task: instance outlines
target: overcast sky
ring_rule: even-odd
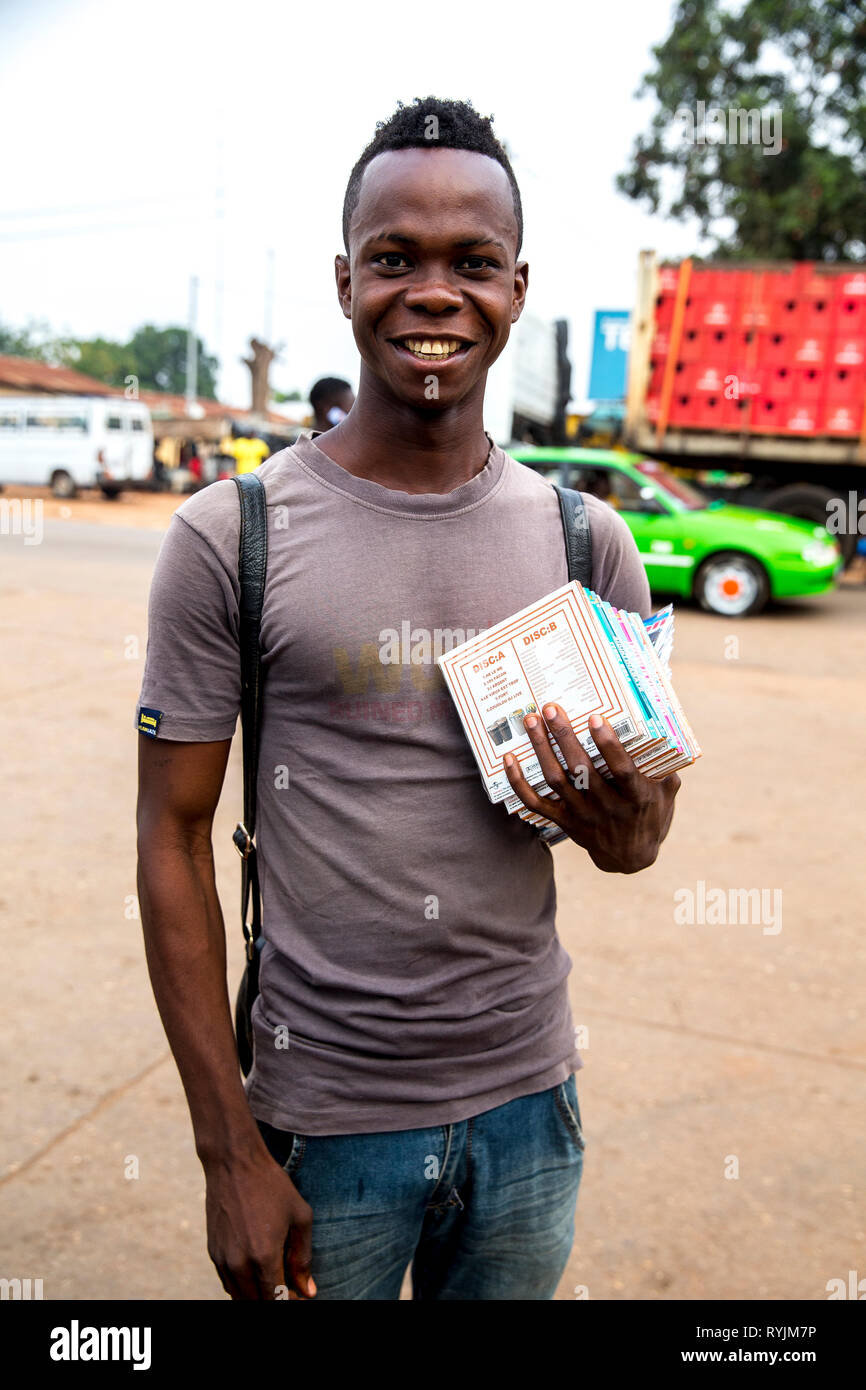
[[[397,101],[430,94],[471,99],[509,146],[526,210],[525,255],[532,271],[528,306],[541,315],[570,318],[575,399],[586,394],[592,310],[631,307],[638,250],[647,246],[675,256],[695,248],[695,229],[651,218],[614,190],[614,178],[653,107],[633,97],[651,50],[668,32],[673,0],[641,0],[629,5],[569,4],[380,3],[376,0],[297,5],[261,0],[230,4],[160,0],[128,5],[106,0],[0,0],[0,128],[5,132],[0,220],[0,317],[7,324],[46,319],[57,333],[125,339],[141,322],[186,322],[190,275],[199,276],[199,331],[221,362],[220,395],[231,404],[248,405],[250,377],[239,361],[249,337],[265,330],[269,251],[273,252],[273,337],[286,345],[271,375],[275,387],[305,391],[319,374],[346,375],[356,386],[358,361],[350,329],[336,302],[333,273],[346,179],[356,157]]]

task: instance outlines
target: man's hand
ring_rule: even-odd
[[[518,760],[507,754],[503,760],[510,785],[527,808],[555,822],[571,839],[586,849],[596,866],[606,872],[635,873],[653,864],[671,823],[675,797],[682,782],[675,772],[662,779],[652,780],[642,774],[607,722],[595,714],[590,720],[590,731],[614,778],[609,781],[596,771],[560,706],[548,705],[543,709],[544,719],[568,766],[568,774],[555,753],[543,721],[535,715],[526,716],[524,723],[545,779],[557,799],[536,795],[523,775]]]
[[[226,1291],[236,1300],[275,1300],[286,1287],[289,1300],[314,1297],[317,1288],[310,1274],[313,1212],[282,1168],[265,1150],[263,1157],[257,1154],[230,1162],[215,1162],[206,1166],[208,1251]]]

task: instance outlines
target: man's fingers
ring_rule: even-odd
[[[524,726],[531,742],[545,780],[548,786],[559,795],[563,795],[572,784],[568,772],[562,766],[551,744],[543,719],[536,715],[528,715],[524,721]]]
[[[517,758],[510,754],[506,754],[504,760],[505,771],[512,788],[528,810],[536,812],[549,818],[555,820],[558,803],[548,798],[542,798],[533,789],[524,776],[521,766]]]
[[[596,795],[603,794],[605,789],[604,779],[596,770],[589,755],[580,743],[566,714],[558,705],[552,704],[544,706],[543,713],[549,731],[566,760],[571,778],[579,778],[577,785],[581,791],[592,790]],[[572,779],[571,786],[576,785]]]
[[[293,1220],[286,1243],[285,1256],[286,1272],[290,1288],[294,1287],[303,1297],[314,1297],[317,1291],[311,1272],[312,1256],[312,1211],[308,1208],[310,1212],[309,1220],[305,1214],[301,1219]]]
[[[254,1274],[257,1287],[257,1297],[263,1301],[275,1301],[284,1286],[291,1288],[291,1280],[287,1272],[284,1268],[284,1260],[278,1256],[268,1258],[254,1264]]]
[[[241,1268],[230,1268],[226,1266],[219,1269],[220,1279],[232,1299],[236,1301],[256,1301],[261,1297],[252,1267],[248,1265]]]
[[[589,721],[589,731],[613,776],[615,784],[619,790],[627,795],[635,796],[639,793],[643,779],[632,758],[606,720],[594,714]]]

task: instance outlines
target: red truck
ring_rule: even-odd
[[[730,500],[828,524],[848,561],[857,547],[858,503],[866,488],[866,265],[780,262],[659,263],[654,252],[640,255],[637,302],[633,320],[624,439],[627,447],[700,474],[704,489]]]

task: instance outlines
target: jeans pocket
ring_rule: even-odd
[[[256,1121],[269,1153],[290,1177],[297,1172],[303,1157],[306,1144],[305,1136],[292,1132],[283,1131],[272,1126],[263,1121]]]
[[[570,1137],[578,1149],[583,1152],[585,1145],[578,1102],[575,1077],[573,1072],[565,1081],[555,1088],[553,1093],[557,1111]]]

